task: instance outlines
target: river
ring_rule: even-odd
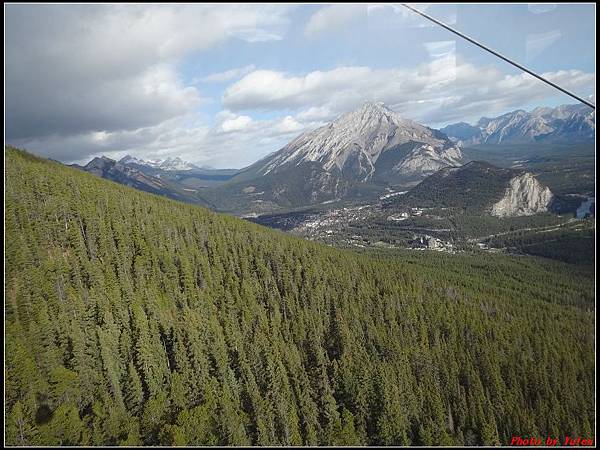
[[[591,211],[592,205],[595,205],[595,197],[588,197],[587,200],[583,201],[579,207],[576,212],[576,218],[581,219],[585,218],[586,214],[590,213]]]

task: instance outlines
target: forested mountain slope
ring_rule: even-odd
[[[507,444],[512,436],[594,436],[594,338],[593,277],[570,276],[566,265],[539,266],[503,258],[499,271],[475,262],[465,267],[429,260],[425,266],[408,259],[360,255],[311,243],[246,222],[119,185],[9,148],[5,152],[6,202],[5,311],[6,443],[11,445],[124,444],[190,445],[397,444]]]
[[[504,216],[530,215],[547,211],[552,199],[552,194],[548,188],[540,184],[531,173],[522,170],[501,168],[483,161],[472,161],[460,167],[449,167],[442,169],[428,177],[403,196],[396,196],[391,199],[388,206],[394,207],[398,204],[407,204],[416,207],[427,207],[458,208],[471,213]]]

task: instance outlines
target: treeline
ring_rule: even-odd
[[[487,241],[488,245],[499,248],[507,248],[511,251],[515,251],[558,260],[575,264],[585,264],[593,266],[595,261],[595,246],[594,219],[587,219],[583,222],[577,223],[573,226],[566,226],[535,232],[524,230],[503,235],[495,236]]]
[[[481,238],[489,235],[536,228],[547,227],[554,225],[558,226],[567,222],[570,218],[558,216],[550,213],[544,213],[528,216],[517,216],[500,218],[485,214],[476,216],[472,215],[464,215],[458,214],[452,215],[449,219],[455,229],[454,233],[460,238]]]
[[[565,276],[544,281],[545,271],[520,271],[519,262],[495,274],[473,264],[464,268],[469,277],[460,277],[460,268],[425,270],[404,258],[368,257],[307,242],[230,217],[133,190],[10,148],[6,149],[5,350],[5,437],[8,445],[376,445],[451,445],[506,444],[513,435],[594,436],[594,332],[593,287]]]

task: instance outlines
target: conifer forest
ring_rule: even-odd
[[[234,445],[458,445],[496,445],[509,443],[512,436],[595,436],[594,330],[594,268],[525,255],[490,254],[485,258],[429,252],[362,252],[325,246],[226,215],[127,187],[13,148],[5,148],[5,437],[7,445]]]

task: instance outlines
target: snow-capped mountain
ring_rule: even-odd
[[[445,133],[454,141],[464,145],[485,143],[489,144],[512,143],[520,143],[540,141],[547,142],[592,142],[595,138],[595,112],[590,108],[584,105],[562,105],[555,108],[543,107],[537,108],[530,112],[518,110],[493,118],[481,118],[476,125],[470,125],[463,122],[449,125],[440,130]]]
[[[159,159],[151,160],[145,160],[133,157],[134,156],[127,155],[120,160],[119,162],[123,164],[144,166],[167,171],[185,171],[199,169],[199,167],[193,164],[183,160],[179,157],[171,158],[170,157],[164,160]]]
[[[127,159],[124,158],[119,161],[103,156],[94,158],[84,166],[73,164],[71,166],[109,180],[135,188],[144,191],[186,202],[211,207],[215,206],[206,202],[197,194],[195,189],[187,189],[185,185],[178,184],[176,180],[167,176],[161,178],[160,173],[155,175],[148,173],[156,169],[146,170],[141,170],[150,166],[138,163],[144,161],[130,157]],[[156,170],[156,172],[161,172],[161,170]],[[173,176],[178,175],[174,172]]]
[[[315,130],[301,135],[265,161],[259,173],[264,174],[275,173],[283,167],[296,166],[309,162],[316,163],[325,171],[354,177],[364,182],[383,172],[420,177],[446,166],[460,165],[462,157],[460,149],[449,140],[444,134],[402,117],[381,103],[366,103],[357,110],[344,114],[331,123]],[[377,163],[385,159],[384,167]]]
[[[159,178],[149,176],[138,170],[131,165],[116,161],[105,156],[94,158],[84,166],[75,166],[83,170],[92,173],[103,178],[134,187],[138,189],[155,193],[159,193],[167,187]]]

